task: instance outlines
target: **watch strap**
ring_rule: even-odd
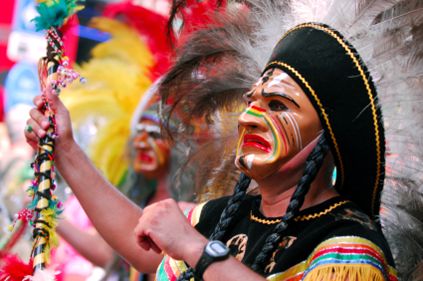
[[[197,280],[203,280],[203,275],[206,269],[212,264],[214,260],[210,256],[206,255],[205,256],[203,251],[202,257],[201,255],[200,259],[195,267],[194,274]]]
[[[194,272],[195,277],[199,280],[203,280],[203,275],[205,271],[211,264],[215,262],[224,260],[228,258],[229,256],[229,249],[224,255],[218,256],[212,256],[208,253],[206,249],[210,243],[214,243],[219,242],[217,243],[222,243],[223,247],[227,247],[222,242],[218,241],[210,241],[204,248],[201,256],[195,267]]]

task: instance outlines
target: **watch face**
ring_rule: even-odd
[[[222,242],[218,241],[212,241],[207,245],[206,250],[209,255],[213,257],[222,257],[226,256],[229,252],[229,250]]]

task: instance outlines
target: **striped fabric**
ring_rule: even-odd
[[[375,244],[368,240],[363,238],[352,236],[344,236],[329,239],[319,244],[306,261],[296,265],[285,271],[268,277],[268,280],[276,281],[319,280],[347,280],[352,281],[357,280],[397,281],[396,270],[389,266],[383,253]]]
[[[160,264],[156,273],[156,280],[163,281],[176,281],[177,277],[184,271],[188,268],[187,267],[183,261],[181,261],[175,260],[167,256],[165,256],[165,257]]]

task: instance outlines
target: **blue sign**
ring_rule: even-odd
[[[37,66],[33,64],[23,62],[19,62],[12,67],[9,72],[5,80],[4,90],[5,108],[6,113],[14,106],[20,104],[25,104],[32,105],[32,101],[35,96],[40,94],[40,87],[38,77]]]
[[[35,32],[35,24],[31,20],[39,15],[35,8],[36,4],[34,0],[17,0],[15,4],[15,11],[12,26],[12,30],[33,33],[37,33],[43,36],[43,32]]]

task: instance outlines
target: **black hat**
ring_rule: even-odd
[[[372,217],[379,214],[380,196],[384,181],[385,159],[385,145],[384,130],[381,112],[378,103],[376,90],[369,72],[355,49],[336,31],[326,25],[315,23],[305,23],[292,28],[279,40],[263,73],[270,68],[278,68],[289,74],[301,87],[308,96],[318,113],[323,127],[327,135],[337,168],[336,188],[339,193],[356,203],[368,214]]]

